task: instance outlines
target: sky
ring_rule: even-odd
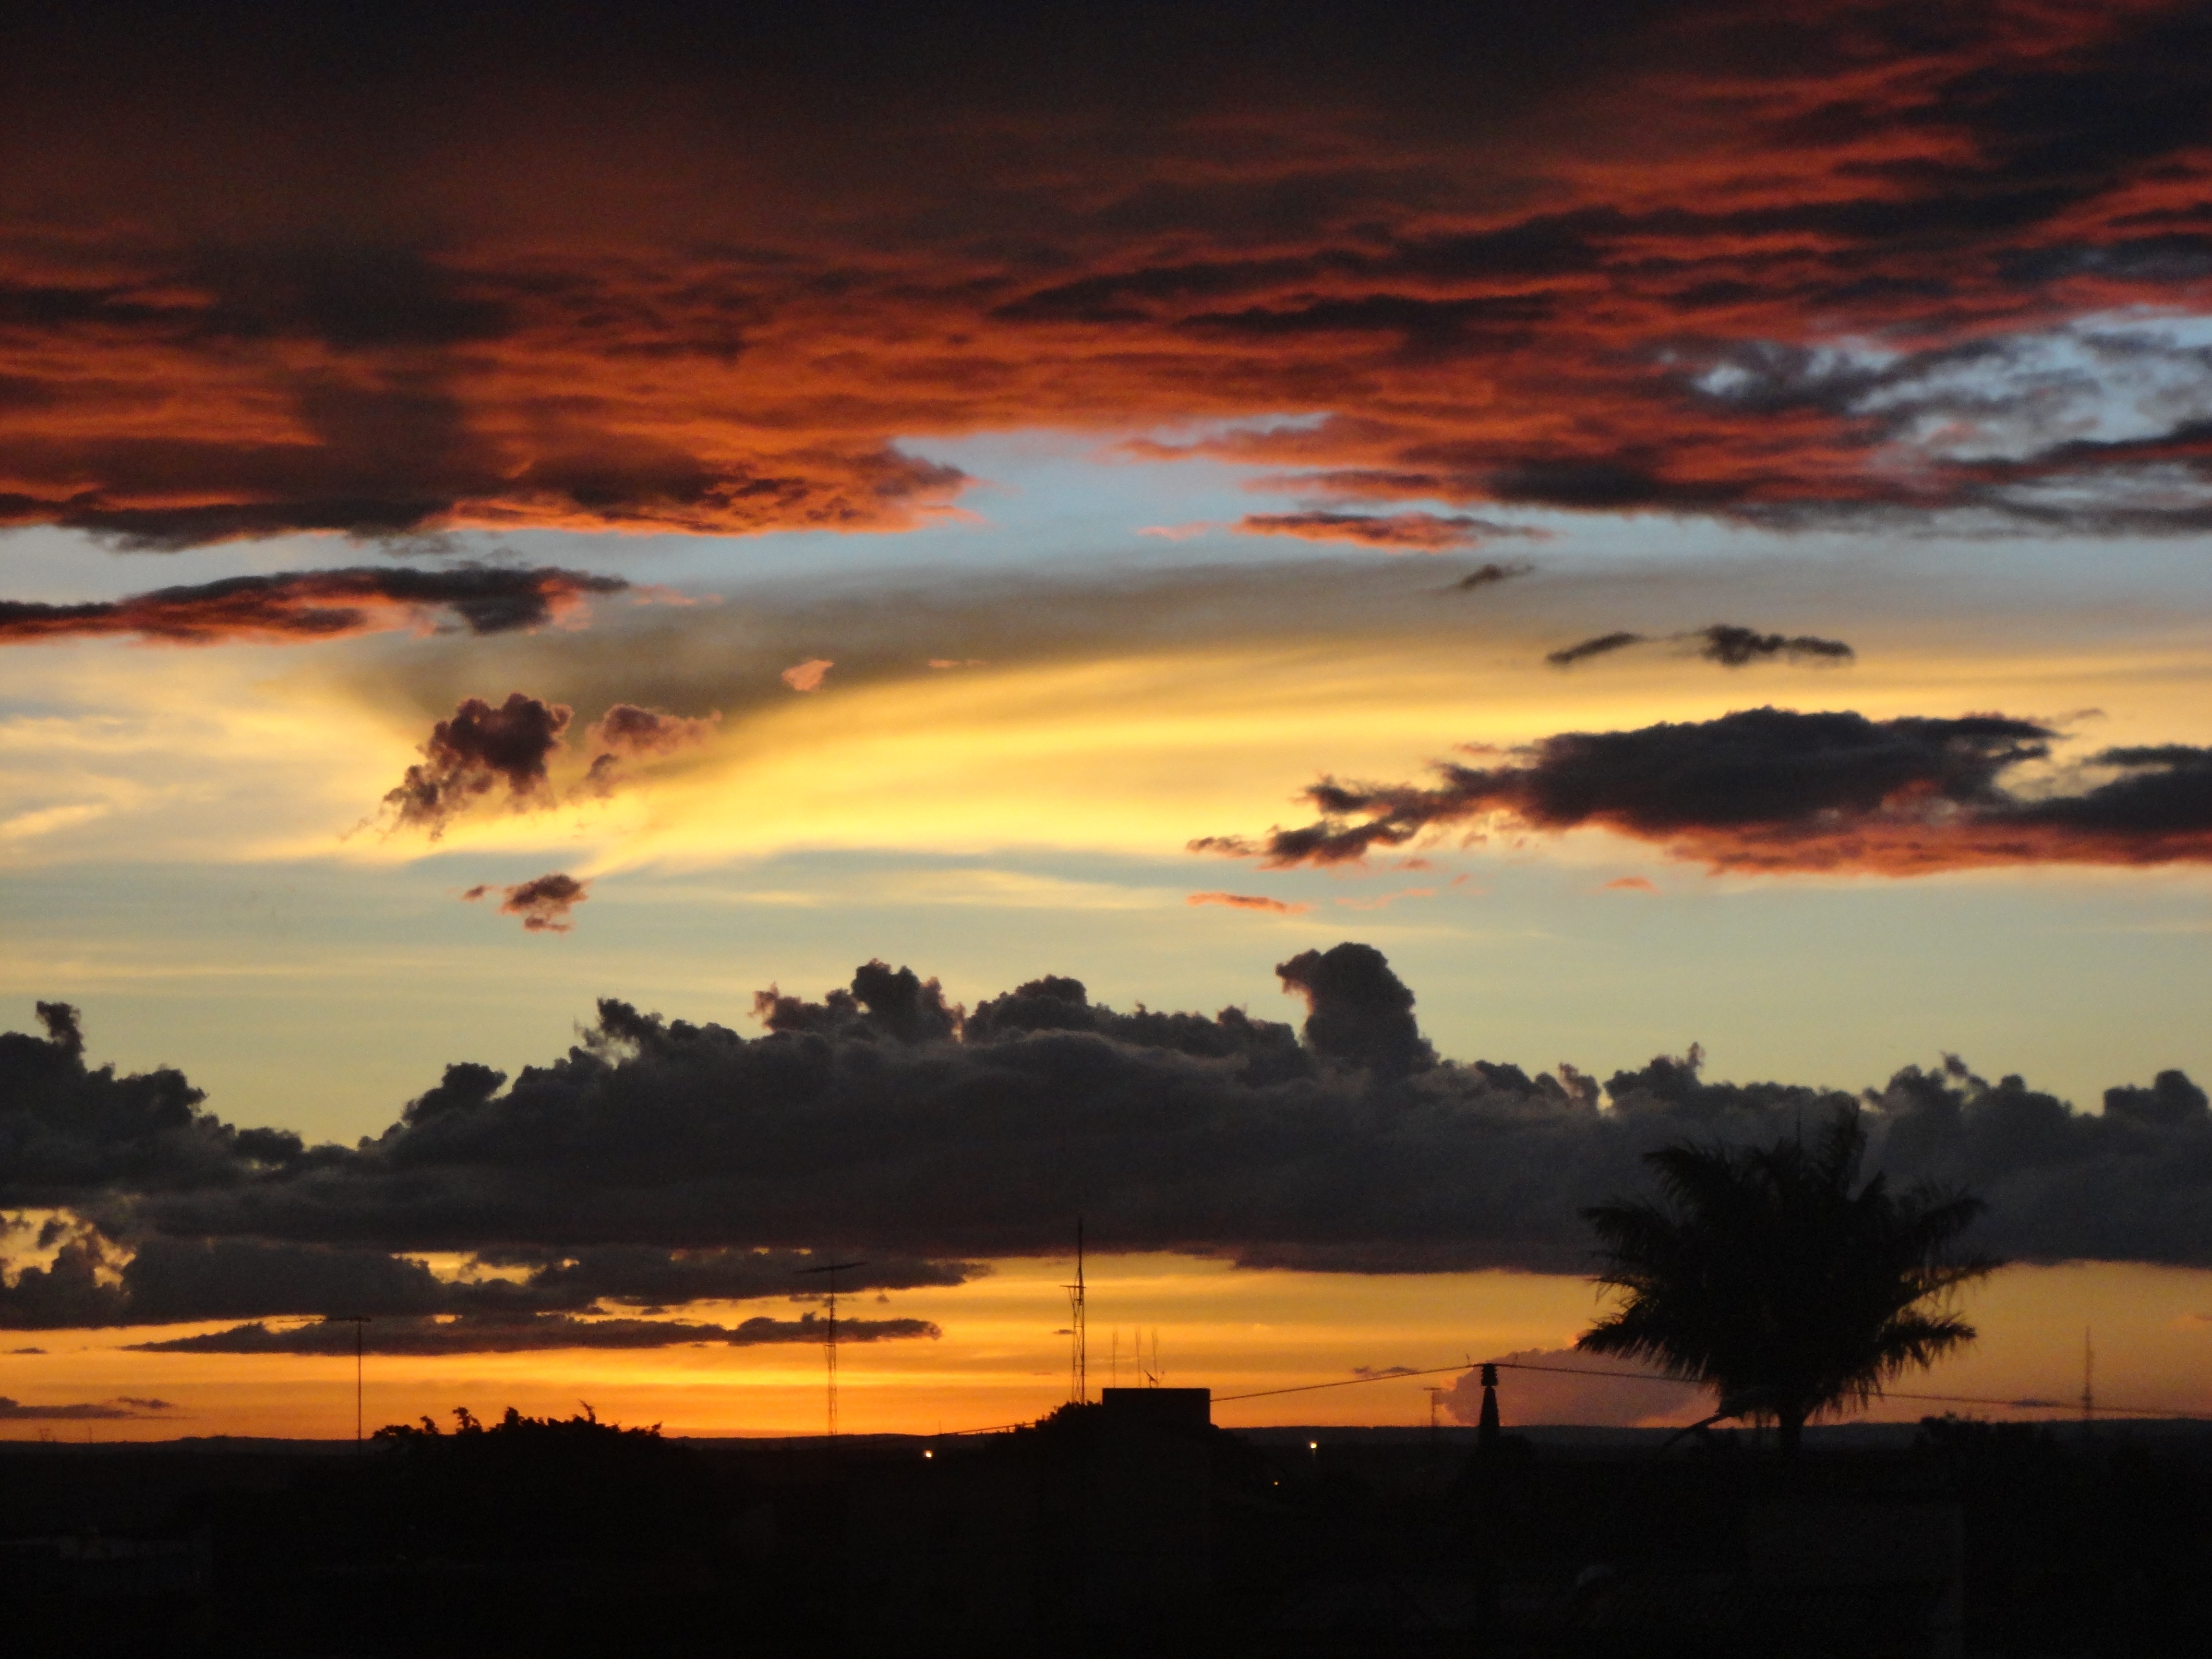
[[[1989,1201],[1977,1243],[2012,1262],[1965,1299],[1982,1340],[1908,1391],[2072,1401],[2090,1334],[2108,1401],[2212,1412],[2212,21],[2196,6],[2143,3],[1411,5],[1386,28],[1334,6],[845,8],[128,5],[12,9],[0,34],[0,1435],[350,1434],[353,1334],[315,1318],[365,1313],[369,1419],[570,1405],[694,1433],[816,1433],[823,1424],[821,1263],[844,1259],[842,1426],[921,1433],[1030,1419],[1069,1394],[1066,1283],[1084,1218],[1092,1387],[1144,1364],[1225,1397],[1218,1422],[1426,1422],[1432,1366],[1560,1354],[1599,1311],[1582,1207],[1649,1185],[1641,1154],[1675,1139],[1766,1141],[1856,1108],[1887,1179],[1966,1185]],[[1521,1372],[1507,1420],[1687,1422],[1693,1390]]]

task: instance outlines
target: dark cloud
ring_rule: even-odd
[[[1310,1012],[1303,1030],[1307,1042],[1320,1056],[1347,1065],[1370,1068],[1381,1076],[1396,1076],[1435,1066],[1435,1052],[1419,1033],[1413,1012],[1415,997],[1391,970],[1381,952],[1364,944],[1343,943],[1325,952],[1310,950],[1278,965],[1275,970],[1285,988],[1303,994]]]
[[[1443,515],[1418,512],[1382,514],[1313,510],[1285,514],[1245,514],[1233,527],[1245,534],[1286,536],[1311,540],[1342,540],[1391,551],[1436,553],[1468,548],[1490,538],[1530,533],[1516,527],[1464,514]]]
[[[1698,629],[1660,637],[1624,630],[1595,636],[1547,654],[1546,662],[1565,669],[1585,660],[1641,645],[1669,642],[1697,642],[1696,656],[1732,669],[1778,659],[1836,663],[1854,661],[1856,653],[1845,641],[1811,635],[1788,635],[1762,632],[1736,624],[1717,623]]]
[[[1734,668],[1783,656],[1793,661],[1803,659],[1835,662],[1851,661],[1856,654],[1849,645],[1840,641],[1811,635],[1786,636],[1725,623],[1714,624],[1698,631],[1696,636],[1705,642],[1698,653],[1705,659]]]
[[[732,1328],[709,1322],[620,1318],[588,1320],[549,1313],[518,1316],[392,1319],[370,1322],[360,1333],[362,1350],[376,1354],[426,1356],[471,1352],[504,1352],[586,1349],[639,1350],[706,1343],[741,1346],[785,1343],[823,1344],[827,1324],[810,1312],[793,1321],[757,1316]],[[129,1345],[130,1351],[147,1352],[325,1355],[356,1353],[356,1328],[349,1320],[273,1328],[258,1321],[215,1333]],[[939,1327],[915,1318],[838,1319],[840,1344],[940,1337]]]
[[[1565,668],[1582,661],[1647,642],[1647,636],[1632,632],[1618,631],[1590,638],[1547,653],[1546,660],[1554,666]]]
[[[1307,791],[1322,817],[1259,840],[1211,836],[1189,843],[1195,851],[1261,856],[1270,867],[1352,862],[1458,826],[1477,831],[1488,820],[1544,831],[1598,824],[1720,870],[1852,870],[1901,876],[1988,865],[2052,863],[2137,865],[2212,860],[2212,750],[2181,745],[2108,749],[2087,762],[2118,775],[2074,793],[2032,793],[2007,787],[2007,775],[2050,757],[2054,729],[1996,714],[1873,720],[1855,713],[1804,714],[1768,708],[1732,713],[1714,720],[1546,738],[1499,767],[1438,763],[1434,786],[1345,784],[1328,778]]]
[[[1452,586],[1455,591],[1473,591],[1529,574],[1535,567],[1526,563],[1486,562],[1456,580]]]
[[[168,1401],[123,1395],[104,1402],[52,1405],[27,1405],[9,1397],[0,1395],[0,1421],[82,1421],[135,1419],[173,1409]]]
[[[947,1005],[938,980],[921,981],[909,968],[895,969],[876,958],[856,970],[849,989],[831,988],[820,1004],[783,994],[775,985],[755,995],[754,1014],[772,1033],[854,1033],[908,1044],[950,1036],[960,1030],[965,1012],[957,1005]]]
[[[588,898],[587,883],[556,872],[505,888],[499,914],[521,917],[526,931],[565,933],[572,929],[574,907]],[[480,884],[464,892],[461,896],[469,902],[482,899],[492,890],[487,885]]]
[[[574,710],[514,691],[496,709],[480,698],[465,699],[452,717],[437,722],[423,750],[424,762],[410,766],[402,781],[384,797],[394,828],[422,827],[434,841],[453,817],[504,786],[509,805],[529,805],[548,797],[547,761],[559,749]]]
[[[64,605],[0,600],[0,645],[82,637],[130,636],[167,643],[196,645],[239,641],[286,643],[339,637],[405,626],[426,626],[445,612],[479,635],[535,627],[574,611],[588,595],[624,592],[630,585],[623,579],[550,568],[526,568],[466,564],[444,569],[360,568],[235,578],[205,585],[166,588],[114,601]]]
[[[112,1066],[87,1066],[81,1020],[76,1007],[58,1002],[37,1005],[48,1035],[45,1040],[18,1033],[0,1034],[0,1206],[52,1206],[89,1192],[114,1188],[149,1191],[223,1183],[296,1161],[306,1155],[297,1135],[268,1129],[237,1129],[200,1109],[204,1095],[170,1067],[118,1078]],[[51,1247],[58,1234],[40,1241]]]
[[[647,1312],[703,1301],[741,1301],[805,1294],[819,1257],[803,1251],[730,1249],[678,1250],[627,1244],[561,1249],[507,1247],[478,1253],[474,1277],[441,1279],[422,1261],[374,1248],[327,1246],[247,1237],[184,1238],[153,1234],[125,1249],[82,1223],[70,1230],[50,1265],[26,1267],[13,1285],[0,1283],[0,1329],[65,1329],[341,1315],[405,1321],[440,1316],[526,1322],[540,1314],[601,1314],[607,1304]],[[843,1276],[846,1288],[878,1291],[959,1285],[987,1270],[979,1264],[884,1256]]]
[[[372,1313],[374,1340],[422,1350],[805,1339],[806,1322],[659,1323],[652,1310],[809,1291],[818,1249],[866,1258],[851,1289],[959,1283],[978,1259],[1060,1253],[1078,1214],[1102,1249],[1186,1250],[1252,1267],[1371,1273],[1587,1267],[1583,1206],[1646,1185],[1642,1154],[1674,1139],[1765,1142],[1841,1109],[1862,1112],[1877,1166],[1896,1180],[1965,1183],[1990,1201],[1979,1246],[2024,1260],[2105,1259],[2212,1267],[2212,1112],[2199,1085],[2177,1071],[2109,1091],[2098,1114],[1952,1060],[1856,1094],[1795,1084],[1709,1081],[1697,1049],[1597,1081],[1566,1066],[1538,1076],[1506,1063],[1437,1060],[1413,1022],[1411,994],[1370,947],[1342,945],[1286,962],[1283,984],[1309,999],[1308,1038],[1232,1008],[1213,1017],[1102,1006],[1075,980],[1048,975],[980,1005],[956,1030],[921,980],[880,968],[838,1000],[767,999],[778,1029],[755,1038],[602,1002],[598,1023],[565,1057],[515,1076],[459,1065],[379,1137],[274,1164],[202,1156],[161,1166],[88,1158],[82,1185],[45,1188],[37,1200],[82,1217],[52,1231],[52,1264],[23,1270],[0,1296],[0,1322],[20,1329],[233,1317],[264,1328],[191,1341],[276,1351],[350,1340],[330,1328],[295,1336],[269,1322],[283,1314]],[[447,1282],[407,1258],[433,1249],[472,1255],[476,1271]]]

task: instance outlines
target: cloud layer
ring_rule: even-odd
[[[1589,1261],[1582,1206],[1647,1185],[1641,1154],[1674,1139],[1766,1141],[1841,1109],[1863,1113],[1876,1165],[1898,1182],[1965,1182],[1990,1201],[1978,1245],[2015,1258],[2212,1264],[2212,1116],[2204,1091],[2179,1071],[2106,1091],[2101,1113],[2083,1113],[2011,1076],[1991,1082],[1954,1059],[1856,1094],[1802,1085],[1708,1081],[1696,1049],[1598,1081],[1566,1065],[1535,1077],[1510,1064],[1439,1060],[1418,1028],[1413,994],[1372,947],[1346,944],[1291,957],[1276,972],[1308,1009],[1300,1030],[1229,1008],[1212,1017],[1103,1007],[1074,979],[1047,975],[963,1012],[914,972],[872,963],[822,1001],[763,991],[763,1036],[660,1018],[610,999],[579,1047],[516,1078],[459,1063],[380,1136],[343,1148],[222,1124],[172,1073],[137,1079],[87,1068],[58,1016],[56,1036],[0,1036],[0,1205],[60,1209],[38,1241],[52,1258],[0,1285],[0,1325],[28,1329],[367,1312],[388,1325],[386,1340],[435,1346],[805,1340],[787,1326],[693,1321],[678,1333],[629,1330],[661,1309],[810,1292],[824,1249],[866,1256],[849,1289],[959,1284],[980,1258],[1060,1253],[1079,1213],[1101,1249],[1185,1250],[1255,1267],[1384,1273],[1498,1267],[1577,1273]],[[257,1352],[339,1340],[268,1329],[191,1340]],[[423,1251],[463,1252],[474,1273],[441,1279],[414,1257]]]
[[[1200,837],[1192,850],[1260,857],[1270,867],[1348,863],[1455,829],[1477,835],[1487,825],[1551,832],[1596,825],[1720,870],[1862,872],[1900,876],[1988,866],[2049,863],[2136,866],[2212,860],[2212,750],[2178,744],[2105,749],[2083,763],[2106,781],[2035,794],[2007,787],[2008,774],[2050,757],[2057,730],[1997,714],[1874,720],[1852,712],[1805,714],[1766,707],[1702,722],[1665,723],[1626,732],[1564,733],[1542,739],[1498,767],[1437,763],[1433,786],[1321,782],[1306,792],[1321,817],[1255,841],[1235,836]]]
[[[198,645],[233,642],[289,643],[328,639],[404,627],[428,628],[447,614],[478,636],[532,628],[574,614],[589,596],[625,592],[631,585],[623,579],[549,567],[532,568],[465,564],[440,569],[374,567],[234,578],[199,586],[164,588],[114,601],[64,605],[0,600],[0,645],[81,638],[125,636],[152,642]]]
[[[452,525],[662,530],[895,529],[925,522],[969,481],[901,436],[1050,425],[1126,432],[1203,422],[1182,447],[1264,468],[1320,512],[1528,507],[1702,514],[1778,526],[1962,515],[2027,529],[2196,532],[2212,517],[2212,373],[2189,325],[2208,303],[2212,22],[2181,0],[2059,9],[2021,1],[1907,13],[1844,0],[1773,11],[1737,0],[1558,7],[1412,6],[1376,32],[1326,6],[1219,4],[1131,18],[956,6],[828,31],[747,10],[677,6],[552,32],[500,5],[404,18],[413,52],[376,52],[375,7],[265,28],[207,12],[140,31],[101,8],[46,9],[7,23],[9,104],[27,132],[0,185],[0,523],[64,525],[145,550],[307,529],[375,538]]]
[[[793,1321],[756,1316],[732,1328],[714,1323],[620,1318],[579,1319],[560,1313],[504,1317],[410,1318],[374,1321],[360,1333],[361,1351],[385,1355],[424,1356],[460,1352],[502,1352],[584,1349],[639,1350],[682,1346],[824,1343],[828,1324],[810,1312]],[[276,1328],[257,1321],[220,1332],[129,1345],[137,1352],[341,1355],[356,1352],[356,1334],[351,1322],[319,1322]],[[911,1318],[839,1319],[836,1329],[840,1344],[939,1337],[942,1330],[929,1322]]]

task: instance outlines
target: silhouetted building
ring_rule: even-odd
[[[847,1533],[846,1636],[854,1650],[895,1656],[1028,1651],[1056,1635],[1077,1651],[1123,1651],[1150,1645],[1202,1617],[1212,1589],[1212,1466],[1209,1391],[1202,1389],[1106,1389],[1100,1404],[1066,1407],[1034,1429],[897,1462],[857,1462],[849,1472]]]

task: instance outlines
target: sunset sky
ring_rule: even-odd
[[[313,1316],[367,1313],[368,1422],[517,1405],[712,1433],[820,1431],[819,1262],[845,1259],[842,1427],[926,1432],[1030,1419],[1066,1397],[1073,1237],[1086,1224],[1092,1387],[1133,1350],[1219,1396],[1567,1348],[1595,1312],[1582,1206],[1643,1185],[1641,1153],[1673,1139],[1773,1139],[1856,1102],[1889,1179],[1965,1183],[1990,1201],[1978,1242],[2014,1262],[1966,1298],[1981,1343],[1905,1389],[2009,1400],[2077,1395],[2087,1329],[2109,1401],[2212,1412],[2212,15],[2171,3],[1638,3],[1156,7],[28,6],[0,21],[0,1437],[352,1433],[352,1335]],[[1508,1420],[1688,1422],[1694,1390],[1524,1374],[1508,1380]],[[1443,1375],[1221,1404],[1217,1422],[1424,1423]]]

